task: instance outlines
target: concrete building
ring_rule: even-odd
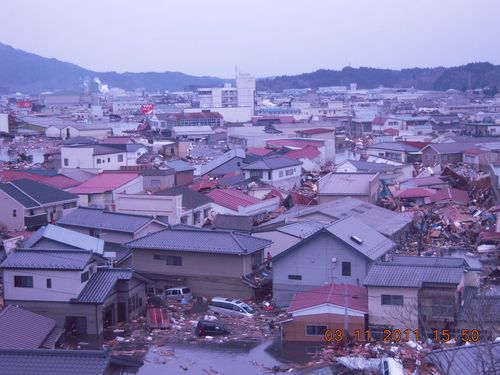
[[[254,177],[275,187],[285,190],[289,190],[295,186],[299,186],[301,175],[301,168],[302,162],[282,156],[275,155],[277,156],[268,156],[249,164],[241,168],[244,172],[247,179]]]

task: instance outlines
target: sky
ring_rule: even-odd
[[[483,60],[500,65],[500,0],[176,0],[33,0],[9,1],[3,0],[0,9],[0,42],[36,54],[69,62],[97,71],[137,72],[154,71],[177,71],[194,75],[207,75],[227,78],[234,76],[235,66],[241,71],[261,77],[309,72],[319,69],[341,69],[346,66],[388,68],[396,69],[414,67],[454,66]]]

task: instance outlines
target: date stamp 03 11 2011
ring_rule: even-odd
[[[429,336],[430,339],[437,343],[445,343],[452,340],[464,342],[477,343],[480,339],[480,333],[478,329],[463,329],[455,331],[447,329],[434,329]],[[396,342],[407,342],[411,340],[420,341],[421,337],[418,329],[411,330],[407,329],[402,330],[396,329],[384,329],[378,336],[382,342],[387,343]],[[324,333],[324,338],[326,342],[342,342],[345,337],[345,331],[341,329],[326,329]],[[371,330],[365,330],[355,329],[353,338],[352,336],[347,339],[354,339],[355,342],[360,342],[373,341],[374,336],[372,334]]]

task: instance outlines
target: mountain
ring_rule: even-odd
[[[451,89],[462,90],[488,87],[492,89],[495,87],[500,88],[500,66],[487,63],[472,63],[462,66],[447,68],[442,67],[430,68],[417,68],[397,70],[370,68],[366,67],[354,68],[347,67],[339,71],[322,69],[311,73],[307,73],[291,76],[282,76],[258,80],[257,90],[279,92],[284,89],[301,88],[314,88],[332,86],[345,86],[351,83],[357,83],[357,87],[365,89],[375,88],[381,85],[385,87],[413,87],[424,90],[446,90]]]
[[[154,72],[138,73],[95,72],[70,63],[64,62],[51,58],[46,58],[11,47],[0,43],[0,93],[6,93],[19,91],[25,93],[39,93],[45,91],[68,90],[81,92],[85,78],[91,81],[97,76],[102,83],[110,86],[132,90],[136,88],[143,87],[150,91],[166,90],[171,91],[177,91],[199,87],[221,86],[225,81],[219,78],[205,76],[201,77],[193,76],[178,72],[166,72],[158,73]]]

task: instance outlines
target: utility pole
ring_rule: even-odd
[[[345,330],[344,337],[344,349],[347,349],[347,345],[348,345],[347,341],[348,337],[348,322],[349,324],[348,317],[348,292],[347,285],[348,284],[344,283],[344,303],[345,307],[344,316],[344,332]]]

